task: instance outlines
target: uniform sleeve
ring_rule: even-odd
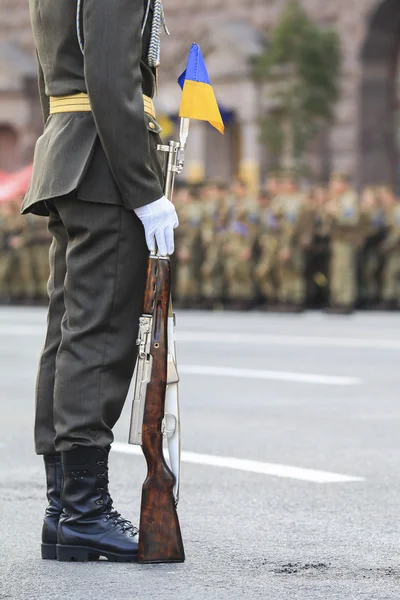
[[[45,84],[43,70],[40,63],[39,58],[37,53],[36,53],[38,72],[38,83],[40,99],[41,104],[44,123],[46,123],[49,116],[49,99],[46,94],[45,89]]]
[[[142,78],[140,65],[142,50],[141,30],[144,8],[143,0],[86,0],[83,4],[83,28],[85,51],[85,79],[97,130],[111,169],[124,201],[125,206],[134,209],[157,200],[163,196],[163,191],[155,173],[150,166],[150,136],[154,136],[148,131],[144,111],[142,92]]]

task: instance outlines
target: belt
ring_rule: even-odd
[[[50,115],[54,114],[74,112],[90,112],[91,108],[89,98],[86,93],[78,93],[78,94],[63,96],[54,96],[50,97]],[[144,112],[155,119],[156,119],[156,114],[153,101],[150,97],[143,95],[144,107]]]

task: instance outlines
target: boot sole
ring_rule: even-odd
[[[108,561],[113,562],[138,562],[138,554],[127,555],[112,553],[107,551],[95,550],[96,549],[80,546],[70,546],[57,544],[56,550],[57,560],[63,562],[83,562],[96,561],[103,557],[107,558]]]
[[[41,546],[41,553],[42,559],[51,560],[57,560],[56,544],[46,544],[42,543]]]

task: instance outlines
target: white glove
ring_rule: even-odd
[[[134,211],[141,221],[144,227],[146,242],[150,252],[155,253],[157,244],[158,249],[158,253],[162,256],[172,255],[174,251],[174,234],[173,230],[179,225],[178,217],[173,204],[164,195],[162,198],[147,205],[134,209]]]

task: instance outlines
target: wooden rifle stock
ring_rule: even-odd
[[[153,317],[150,352],[153,357],[151,379],[147,386],[142,431],[142,449],[147,462],[148,473],[142,489],[142,496],[139,535],[139,550],[138,559],[140,563],[184,562],[185,556],[173,490],[175,483],[175,477],[164,459],[162,424],[165,411],[165,397],[167,382],[168,338],[168,316],[170,297],[170,284],[171,276],[169,259],[151,256],[148,263],[143,313]]]

